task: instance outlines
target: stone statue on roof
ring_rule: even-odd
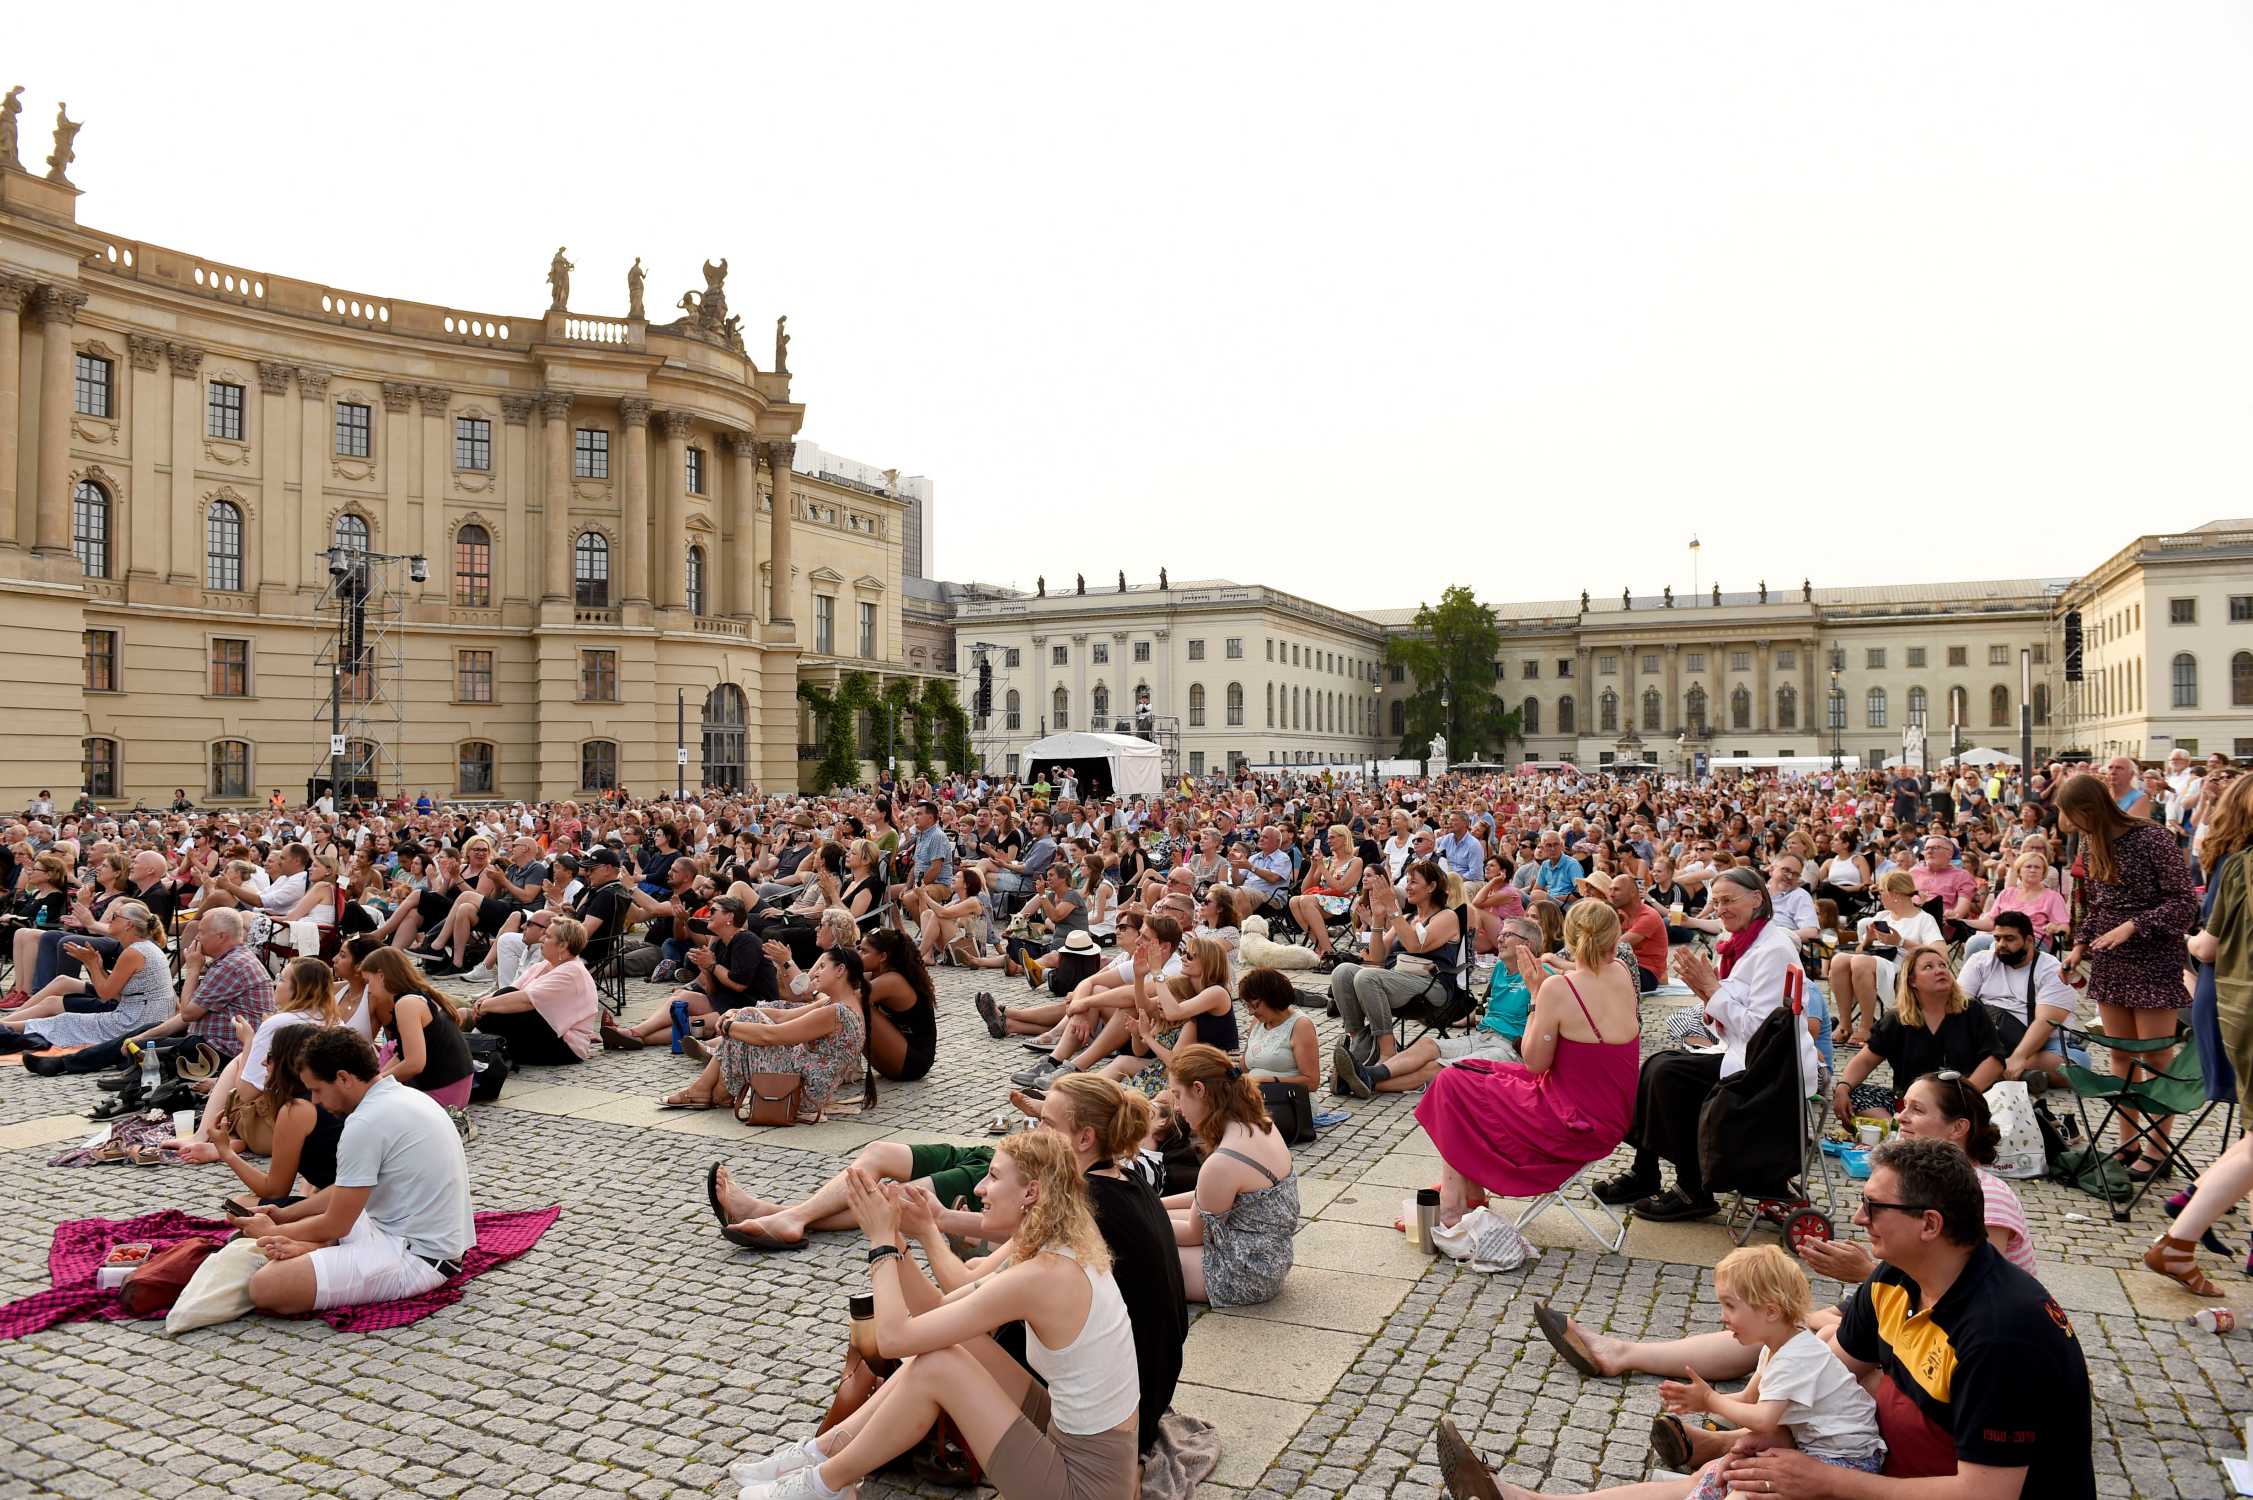
[[[773,366],[773,374],[789,374],[787,361],[790,336],[786,329],[787,315],[781,315],[776,321]]]
[[[1721,589],[1717,582],[1713,585],[1712,592],[1712,601],[1714,606],[1718,607],[1721,603]]]
[[[1759,583],[1759,602],[1765,605],[1768,601],[1768,587],[1764,579]]]
[[[1583,590],[1580,596],[1580,608],[1583,613],[1587,612],[1590,608],[1590,597],[1587,591]]]
[[[1122,568],[1118,574],[1118,592],[1123,593],[1127,591],[1127,584],[1123,570]]]
[[[1632,607],[1631,596],[1629,590],[1623,588],[1622,597],[1622,609],[1631,611]]]
[[[640,320],[645,318],[644,290],[645,276],[640,259],[637,255],[626,276],[629,298],[628,319]]]
[[[1803,584],[1802,588],[1803,596],[1803,602],[1811,602],[1812,598],[1811,583],[1808,579],[1803,578]]]
[[[1045,598],[1046,594],[1045,583],[1045,575],[1039,575],[1036,579],[1036,597]]]
[[[75,157],[75,138],[84,123],[70,121],[67,117],[67,104],[58,105],[54,135],[54,151],[47,159],[48,167],[47,180],[69,187],[67,169]]]
[[[1159,585],[1160,591],[1167,591],[1169,587],[1167,568],[1161,566],[1159,578]]]
[[[560,245],[552,258],[547,278],[551,291],[550,312],[566,312],[570,290],[570,276],[575,267],[567,260],[564,246]]]
[[[1673,608],[1674,602],[1671,586],[1666,586],[1663,592],[1663,607],[1669,609]]]
[[[1076,596],[1084,596],[1086,591],[1084,573],[1075,575],[1075,590]]]
[[[22,108],[20,97],[23,91],[23,85],[17,85],[9,90],[0,104],[0,165],[20,169],[19,146],[19,119]]]

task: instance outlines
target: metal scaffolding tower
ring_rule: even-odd
[[[336,628],[325,635],[315,663],[330,684],[325,707],[330,726],[326,750],[307,778],[309,800],[324,785],[334,790],[338,803],[382,798],[387,783],[393,796],[404,794],[404,776],[400,756],[405,714],[404,592],[397,577],[401,570],[416,584],[427,579],[427,561],[420,555],[388,555],[340,545],[322,553],[329,579],[318,606],[320,613],[334,615]]]

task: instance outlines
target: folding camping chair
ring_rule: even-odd
[[[1531,1199],[1514,1221],[1521,1233],[1534,1221],[1553,1208],[1562,1207],[1598,1245],[1605,1254],[1619,1254],[1632,1221],[1627,1213],[1615,1213],[1596,1198],[1584,1181],[1590,1172],[1603,1163],[1599,1161],[1584,1166],[1556,1189]],[[1593,1218],[1570,1195],[1585,1187],[1594,1212]]]
[[[1436,1032],[1443,1036],[1458,1024],[1470,1030],[1483,1007],[1483,999],[1472,992],[1477,960],[1466,907],[1457,909],[1460,934],[1455,965],[1449,970],[1434,969],[1422,994],[1394,1007],[1397,1044],[1403,1049],[1424,1035]],[[1407,1032],[1412,1023],[1420,1028],[1412,1039]]]
[[[2197,1172],[2187,1153],[2188,1143],[2220,1104],[2206,1098],[2197,1033],[2180,1025],[2173,1036],[2162,1038],[2113,1038],[2096,1031],[2068,1033],[2130,1057],[2127,1077],[2087,1069],[2067,1059],[2064,1068],[2092,1157],[2105,1154],[2109,1128],[2126,1112],[2140,1117],[2125,1144],[2147,1150],[2158,1144],[2164,1164],[2194,1178]],[[2127,1195],[2112,1189],[2110,1172],[2105,1174],[2106,1198],[2116,1222],[2127,1222],[2135,1207],[2165,1173],[2155,1170]],[[2228,1106],[2221,1140],[2234,1140],[2234,1103]],[[2149,1061],[2153,1054],[2175,1047],[2173,1058],[2163,1067]],[[2187,1120],[2180,1130],[2161,1132],[2162,1121]],[[2098,1120],[2091,1125],[2088,1108],[2092,1102],[2102,1106]]]

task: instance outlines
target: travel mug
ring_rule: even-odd
[[[1412,1237],[1412,1244],[1430,1253],[1436,1249],[1433,1233],[1439,1217],[1440,1195],[1438,1189],[1429,1188],[1416,1190]]]

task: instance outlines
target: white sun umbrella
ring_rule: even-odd
[[[1973,766],[1987,766],[1999,764],[2018,765],[2018,757],[2003,750],[1986,747],[1978,747],[1965,752],[1961,758],[1963,764]]]

